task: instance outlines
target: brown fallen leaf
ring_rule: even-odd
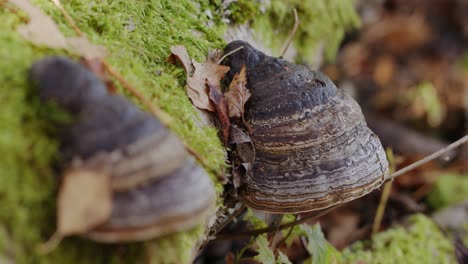
[[[177,46],[172,46],[171,49],[172,54],[167,60],[172,63],[179,60],[187,72],[187,93],[192,102],[192,104],[198,108],[207,110],[212,112],[216,111],[215,107],[211,104],[210,99],[209,90],[206,84],[206,79],[213,85],[219,87],[220,81],[228,71],[229,67],[215,63],[209,60],[203,63],[198,63],[197,61],[190,59],[190,58],[185,47],[181,45]],[[192,67],[193,69],[193,75],[192,72]]]
[[[34,44],[39,45],[43,45],[52,48],[61,48],[65,49],[67,47],[67,43],[66,39],[62,34],[58,28],[55,22],[48,16],[39,8],[32,4],[27,0],[8,0],[12,3],[25,12],[29,15],[29,23],[25,25],[18,26],[18,32],[25,38],[30,41]]]
[[[232,174],[232,182],[235,189],[239,188],[242,184],[243,179],[245,179],[246,175],[250,174],[255,160],[255,147],[249,135],[235,124],[232,124],[230,132],[230,143],[233,149],[234,155],[233,167]]]
[[[167,60],[169,62],[173,64],[175,64],[177,60],[181,63],[186,71],[187,78],[189,77],[193,70],[192,63],[192,61],[184,45],[178,45],[176,46],[171,46],[170,51],[171,49],[171,54]]]
[[[209,97],[216,110],[216,112],[220,121],[223,140],[224,144],[227,145],[228,143],[230,128],[230,123],[226,102],[224,96],[218,87],[210,83],[208,79],[206,81],[206,85],[208,86],[209,92]]]
[[[110,176],[108,172],[86,169],[70,169],[65,173],[62,184],[59,191],[57,202],[57,208],[58,212],[57,217],[57,229],[58,233],[64,236],[69,235],[85,233],[91,229],[104,222],[110,217],[112,210],[112,192],[110,182]]]
[[[227,101],[229,117],[243,118],[244,112],[244,106],[247,101],[251,96],[250,91],[245,87],[247,82],[246,79],[246,69],[244,65],[240,72],[234,76],[233,80],[232,80],[228,90],[225,94],[226,101]]]
[[[196,107],[214,112],[215,110],[214,106],[210,102],[209,95],[206,84],[207,79],[211,84],[218,85],[220,81],[229,70],[229,67],[210,62],[205,62],[201,64],[193,60],[194,71],[193,76],[187,79],[187,85],[188,87],[187,92],[192,102]]]
[[[23,37],[32,43],[39,46],[44,46],[55,49],[59,48],[67,50],[73,54],[89,59],[96,58],[102,58],[106,56],[107,52],[104,47],[92,44],[86,37],[73,37],[67,38],[63,36],[55,22],[39,8],[34,5],[29,0],[7,0],[28,14],[29,18],[29,24],[19,26],[17,30]]]
[[[107,56],[107,50],[102,46],[92,44],[87,38],[83,36],[84,37],[71,37],[67,38],[68,48],[68,50],[75,54],[76,55],[89,59],[103,58]]]

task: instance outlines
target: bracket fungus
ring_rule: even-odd
[[[191,228],[205,221],[214,204],[215,196],[214,186],[206,173],[186,151],[181,141],[151,115],[138,109],[135,105],[121,96],[108,93],[105,84],[94,74],[81,65],[68,59],[60,57],[49,57],[36,62],[32,67],[30,73],[31,78],[38,86],[40,98],[45,101],[54,101],[70,113],[75,120],[63,131],[62,150],[66,164],[58,196],[57,207],[58,234],[63,235],[83,235],[97,241],[110,243],[140,241]]]
[[[242,41],[233,41],[224,50],[225,54],[238,49],[223,62],[231,68],[224,80],[229,83],[241,70],[244,65],[248,74],[246,87],[251,93],[251,99],[246,103],[244,121],[237,119],[237,124],[244,127],[252,142],[235,144],[234,151],[234,169],[243,165],[243,175],[239,193],[241,199],[251,208],[272,213],[296,213],[317,210],[358,198],[379,187],[389,176],[389,167],[384,150],[377,136],[368,128],[360,107],[345,91],[338,89],[328,77],[321,72],[313,71],[302,65],[297,65],[279,58],[268,56]],[[253,145],[250,149],[247,144]]]

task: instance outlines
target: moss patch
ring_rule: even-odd
[[[363,242],[358,242],[343,251],[343,259],[345,263],[366,263],[370,264],[411,263],[425,263],[430,264],[457,263],[452,244],[441,232],[432,220],[423,215],[415,215],[409,218],[409,228],[397,227],[373,236],[370,246]]]
[[[298,62],[314,63],[316,59],[315,55],[320,43],[324,45],[326,58],[331,61],[335,56],[340,43],[343,39],[346,31],[356,28],[360,25],[360,20],[353,6],[353,1],[331,0],[303,1],[301,0],[272,0],[269,6],[266,6],[266,13],[254,18],[253,27],[255,30],[272,50],[274,55],[279,56],[281,52],[281,49],[293,27],[294,21],[293,8],[296,8],[300,20],[300,24],[293,41],[293,43],[298,52],[297,57],[300,61]]]
[[[456,174],[452,174],[448,173],[439,176],[437,180],[432,191],[428,196],[427,201],[432,208],[437,210],[457,203],[462,201],[468,197],[468,175]]]
[[[188,262],[191,258],[192,248],[203,233],[202,227],[151,242],[128,245],[102,245],[78,237],[66,238],[52,254],[43,257],[36,253],[37,246],[48,238],[55,228],[55,196],[56,188],[54,167],[59,159],[58,144],[54,136],[56,122],[64,117],[56,108],[44,105],[39,102],[33,87],[27,82],[27,71],[32,62],[44,56],[64,52],[31,45],[16,33],[16,27],[22,23],[17,15],[0,8],[0,79],[2,90],[0,97],[0,152],[4,154],[0,162],[0,262],[5,259],[20,263],[139,263],[144,256],[150,256],[149,262],[160,263]],[[105,46],[111,52],[108,62],[142,93],[174,118],[173,131],[206,158],[211,167],[220,170],[224,165],[223,147],[217,138],[217,132],[212,128],[200,128],[197,124],[198,115],[188,99],[183,86],[185,79],[183,69],[165,62],[171,45],[182,44],[186,46],[190,55],[202,62],[209,48],[221,48],[224,44],[219,37],[223,31],[223,26],[207,28],[208,18],[200,11],[209,7],[208,1],[200,1],[198,6],[187,1],[67,1],[62,4],[93,43]],[[43,0],[34,2],[53,18],[66,36],[74,36],[73,32],[52,2]],[[174,254],[152,252],[152,248],[164,248],[167,243],[171,245]],[[152,254],[143,254],[144,249]]]

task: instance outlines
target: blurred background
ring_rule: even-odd
[[[245,24],[231,26],[225,36],[227,41],[240,38],[249,41],[267,53],[278,56],[294,23],[293,8],[297,8],[300,24],[285,58],[325,72],[340,88],[348,90],[358,101],[365,113],[368,124],[379,137],[386,148],[394,153],[393,163],[396,169],[401,168],[446,146],[467,134],[468,81],[468,0],[430,0],[424,1],[382,0],[378,1],[258,1],[256,6],[244,7],[240,1],[231,1],[230,5],[254,14],[254,18],[246,19]],[[380,205],[384,211],[381,223],[376,230],[388,232],[372,240],[372,229],[383,190],[377,190],[362,198],[344,205],[310,224],[319,222],[328,241],[337,249],[343,252],[345,262],[360,263],[395,263],[392,254],[418,254],[416,248],[406,248],[412,243],[410,237],[399,237],[392,227],[422,214],[431,219],[456,248],[459,263],[466,263],[466,248],[461,241],[468,242],[468,147],[464,146],[398,178],[388,187],[389,195],[387,205]],[[209,246],[200,260],[220,260],[232,263],[240,260],[253,261],[247,257],[256,255],[254,246],[244,246],[252,240],[216,241]],[[309,255],[303,241],[298,237],[287,244],[280,245],[281,251],[286,254],[293,263],[302,263]],[[227,233],[233,233],[253,228],[251,223],[232,224]],[[231,8],[225,18],[237,21]],[[426,226],[415,233],[429,232],[430,228]],[[392,247],[399,247],[400,251],[393,251]],[[223,257],[227,251],[231,258]],[[426,263],[420,257],[418,263]]]

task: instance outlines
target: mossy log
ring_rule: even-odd
[[[0,263],[188,263],[193,259],[196,246],[202,238],[205,230],[203,226],[148,242],[114,245],[99,244],[79,237],[66,237],[54,251],[47,255],[40,254],[36,249],[51,236],[55,229],[55,203],[58,169],[61,159],[58,149],[57,125],[68,118],[57,106],[41,104],[34,86],[28,80],[28,69],[33,62],[47,55],[58,55],[73,56],[62,50],[36,46],[24,39],[17,31],[17,27],[25,23],[23,11],[15,12],[3,6],[12,6],[6,1],[0,1],[0,150],[2,154],[0,161]],[[310,45],[311,41],[332,38],[334,44],[342,38],[345,25],[356,25],[356,15],[347,3],[340,8],[341,1],[320,1],[319,9],[310,9],[311,2],[301,9],[299,5],[303,1],[289,0],[289,5],[275,0],[270,12],[262,13],[248,1],[237,1],[231,7],[231,15],[216,1],[201,0],[197,1],[183,0],[179,1],[154,0],[150,1],[63,1],[64,7],[91,42],[105,47],[110,53],[106,60],[149,100],[170,115],[174,121],[171,128],[183,141],[204,157],[211,170],[222,171],[226,168],[224,150],[214,127],[200,126],[200,116],[187,97],[184,87],[186,79],[184,68],[166,62],[172,45],[184,45],[193,59],[204,61],[209,49],[223,48],[225,44],[222,37],[227,27],[224,21],[226,16],[239,21],[249,21],[260,16],[255,29],[272,38],[266,42],[280,43],[277,35],[272,33],[276,25],[270,23],[280,16],[282,21],[286,19],[286,7],[294,6],[305,14],[310,10],[325,13],[316,20],[307,18],[300,29],[308,33],[298,35],[311,37],[298,41]],[[36,0],[32,1],[56,22],[64,36],[77,36],[58,9],[50,0]],[[211,175],[219,194],[223,188],[214,175]],[[311,50],[298,45],[298,53],[311,54]],[[140,102],[118,87],[119,91],[144,108]],[[322,25],[321,33],[310,35],[318,25]],[[282,30],[284,40],[289,32],[289,26]],[[241,12],[247,4],[249,12]],[[334,17],[325,12],[335,12]],[[328,35],[336,29],[337,34]],[[217,201],[220,207],[223,201]]]
[[[65,51],[32,45],[17,32],[17,27],[22,24],[23,12],[16,13],[2,7],[0,11],[0,78],[1,84],[0,105],[0,151],[5,154],[0,163],[0,263],[140,263],[144,259],[151,263],[185,263],[191,261],[195,246],[202,236],[205,228],[201,227],[157,240],[129,245],[104,245],[77,237],[65,238],[52,253],[45,255],[38,254],[37,247],[53,234],[55,227],[55,200],[57,188],[56,177],[59,171],[55,169],[60,162],[55,126],[66,117],[58,108],[40,103],[35,88],[28,81],[28,70],[33,61],[45,56],[55,54],[68,55]],[[224,25],[207,27],[208,17],[203,15],[203,10],[209,8],[206,1],[196,6],[190,1],[63,1],[64,7],[74,19],[79,27],[93,43],[104,46],[109,52],[108,62],[116,69],[149,100],[174,118],[173,132],[204,157],[213,169],[222,171],[224,167],[224,150],[217,136],[217,131],[211,127],[199,127],[199,113],[191,104],[184,91],[185,73],[182,68],[166,62],[172,45],[185,45],[193,58],[203,62],[208,49],[222,48],[224,44],[221,37]],[[33,2],[55,21],[65,36],[76,36],[52,1]],[[216,189],[222,190],[219,183]],[[141,105],[135,98],[130,98]]]

